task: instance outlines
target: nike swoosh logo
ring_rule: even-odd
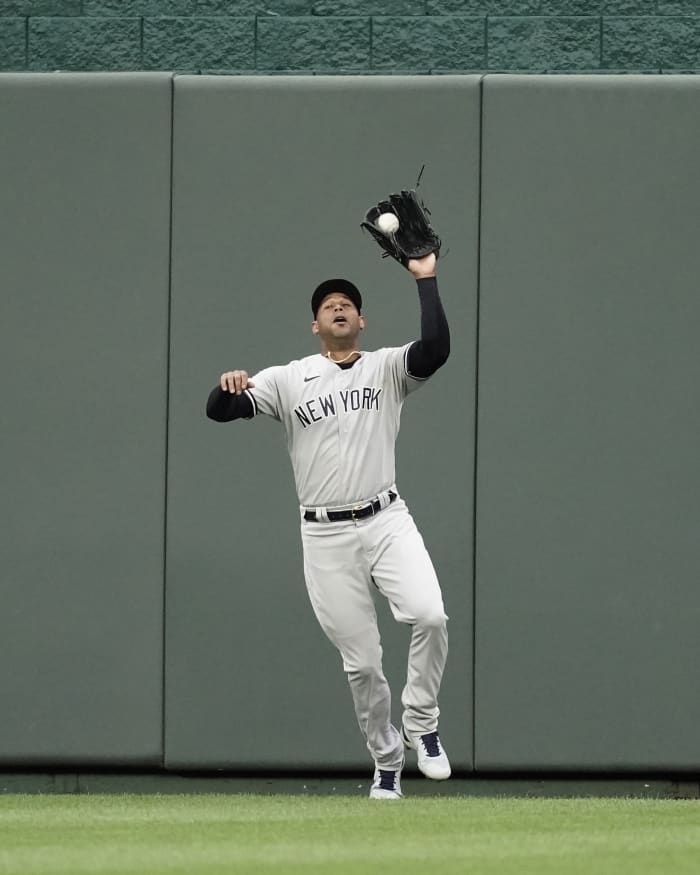
[[[320,375],[316,375],[314,376],[306,377],[304,378],[304,382],[308,382],[312,380],[316,379],[320,377]]]

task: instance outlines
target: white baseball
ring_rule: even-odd
[[[399,221],[396,215],[393,213],[386,212],[379,215],[376,220],[376,226],[382,233],[387,234],[395,233],[399,226]]]

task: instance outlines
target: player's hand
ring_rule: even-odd
[[[234,370],[222,374],[220,380],[220,386],[223,391],[227,391],[232,394],[240,395],[246,388],[254,388],[254,383],[250,381],[248,373],[244,370]]]
[[[433,252],[422,258],[409,260],[407,267],[416,279],[431,277],[436,276],[436,257]]]

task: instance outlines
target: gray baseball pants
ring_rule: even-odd
[[[391,721],[391,692],[382,668],[382,651],[373,594],[377,590],[388,599],[395,620],[412,626],[406,681],[402,694],[403,724],[408,733],[424,734],[436,730],[439,712],[437,700],[447,655],[447,618],[437,577],[422,538],[401,497],[375,515],[360,520],[333,522],[301,522],[306,585],[315,614],[324,632],[340,652],[352,693],[358,723],[377,766],[383,769],[398,769],[403,761],[403,744],[399,733]]]

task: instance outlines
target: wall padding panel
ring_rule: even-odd
[[[0,433],[2,466],[1,580],[3,601],[0,623],[3,656],[0,668],[0,762],[16,764],[112,763],[116,765],[157,764],[162,753],[162,677],[165,429],[166,417],[171,107],[172,81],[168,75],[0,75],[0,182],[4,206],[0,214],[0,259],[3,265],[0,346],[3,407]]]
[[[700,252],[697,241],[700,188],[697,147],[700,136],[700,80],[692,77],[530,77],[494,76],[484,82],[483,211],[481,263],[477,503],[476,656],[476,768],[481,769],[693,769],[700,763],[700,701],[696,693],[700,656],[699,521],[700,465],[698,461],[700,350],[698,343]]]
[[[449,253],[439,265],[441,291],[453,330],[453,355],[446,368],[405,404],[398,456],[398,483],[421,528],[441,578],[451,621],[451,656],[443,687],[441,727],[457,767],[471,767],[472,507],[479,115],[479,77],[184,77],[175,79],[173,294],[168,506],[166,702],[166,764],[171,768],[338,766],[369,768],[368,755],[358,730],[340,660],[314,619],[304,587],[297,502],[282,427],[268,419],[219,425],[204,418],[205,400],[224,369],[245,368],[250,372],[315,352],[319,346],[311,333],[310,293],[320,280],[337,275],[353,278],[365,296],[365,348],[403,344],[419,333],[418,298],[412,278],[395,263],[380,259],[377,246],[358,226],[368,206],[395,189],[413,186],[424,162],[423,190]],[[408,635],[380,604],[386,667],[395,695],[395,720],[399,719]]]

